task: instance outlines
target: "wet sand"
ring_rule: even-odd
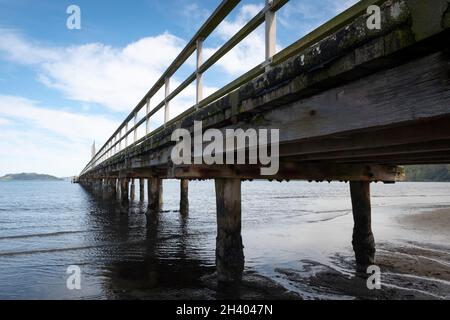
[[[322,264],[316,261],[302,260],[304,276],[296,270],[280,269],[276,270],[298,286],[313,288],[320,297],[321,293],[325,299],[389,299],[400,300],[409,299],[413,300],[432,299],[450,299],[450,245],[439,245],[427,243],[410,242],[377,242],[376,264],[381,269],[381,290],[368,290],[365,279],[348,271],[354,269],[354,260],[352,256],[337,254],[329,259],[335,262],[333,266]],[[445,208],[397,217],[399,223],[412,230],[420,230],[432,233],[447,233],[450,229],[450,208]]]
[[[338,253],[328,259],[333,262],[332,266],[311,260],[299,260],[302,269],[279,268],[275,270],[283,279],[296,287],[315,292],[315,299],[356,299],[407,300],[450,299],[450,246],[411,242],[390,243],[384,242],[377,243],[376,264],[381,268],[381,290],[368,290],[365,276],[354,274],[354,256]],[[170,285],[160,289],[144,287],[136,289],[137,285],[129,277],[122,275],[113,283],[125,285],[121,288],[115,288],[116,298],[125,299],[154,299],[158,300],[197,299],[205,300],[216,299],[238,299],[249,300],[253,299],[286,300],[307,298],[287,288],[267,277],[248,271],[244,274],[243,284],[239,287],[218,288],[216,282],[216,275],[210,267],[210,273],[203,275],[198,274],[193,276],[189,284],[184,283],[182,288],[176,288],[170,289]],[[450,208],[424,212],[398,217],[399,223],[413,229],[423,229],[429,232],[447,232],[450,228]],[[142,281],[142,277],[137,277],[137,281]],[[130,266],[128,263],[125,269],[129,270]]]

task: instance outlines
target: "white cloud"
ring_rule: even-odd
[[[67,98],[84,103],[92,103],[99,104],[115,111],[127,112],[133,109],[140,100],[161,75],[185,45],[185,41],[167,32],[157,36],[143,38],[124,47],[114,47],[100,43],[91,43],[83,45],[63,47],[53,47],[25,38],[13,30],[0,28],[0,54],[5,58],[15,62],[30,65],[37,69],[37,79],[47,86],[61,91]],[[218,66],[228,74],[234,76],[247,71],[264,60],[264,29],[260,27],[218,62]],[[242,6],[233,20],[227,19],[220,24],[214,35],[225,42],[232,36],[251,18],[261,10],[264,6],[251,4]],[[189,89],[182,93],[187,96],[181,98],[191,101],[195,99],[195,92]],[[194,3],[186,7],[186,12],[193,11],[204,16],[206,12],[198,11]],[[211,55],[218,48],[205,48],[205,56]],[[174,78],[171,85],[173,90],[183,79]],[[205,94],[217,90],[214,88],[204,88]],[[160,102],[162,98],[161,94],[153,99]],[[187,63],[193,68],[193,59]],[[183,109],[187,107],[177,107],[177,109]]]
[[[33,66],[37,68],[39,81],[49,87],[63,92],[67,98],[82,102],[82,109],[87,110],[89,103],[96,103],[115,111],[130,112],[158,79],[184,46],[184,41],[168,33],[153,37],[144,38],[130,44],[123,48],[116,48],[99,43],[59,48],[47,48],[40,44],[34,43],[9,30],[0,29],[0,38],[6,39],[0,43],[0,51],[9,59],[16,62]],[[175,116],[195,103],[195,88],[191,86],[185,90],[172,102],[171,115]],[[164,98],[162,89],[152,100],[153,107]],[[184,79],[173,78],[171,82],[171,89],[176,88]],[[158,124],[163,123],[163,114],[158,114],[153,121]],[[204,86],[204,94],[214,92],[216,88]],[[187,64],[193,66],[192,58]]]
[[[155,82],[184,46],[184,41],[168,33],[153,37],[144,38],[130,44],[123,48],[116,48],[99,43],[57,48],[46,47],[41,44],[34,43],[9,30],[0,29],[0,51],[9,59],[20,63],[32,65],[38,67],[38,79],[47,86],[60,90],[70,99],[90,103],[97,103],[116,111],[127,111],[131,110]]]
[[[37,102],[21,97],[0,95],[0,116],[9,118],[9,120],[24,121],[39,129],[44,129],[65,139],[69,142],[79,142],[105,139],[108,133],[112,133],[117,126],[117,122],[104,117],[84,114],[77,114],[65,111],[40,107]]]
[[[0,116],[0,126],[4,126],[12,124],[13,123],[9,120],[5,118],[1,118]]]
[[[60,176],[77,174],[89,160],[89,148],[93,140],[100,141],[105,141],[107,137],[117,126],[118,122],[100,116],[81,114],[41,107],[37,102],[20,97],[0,95],[0,119],[6,119],[6,123],[0,122],[0,174],[15,172],[27,172],[31,171],[46,172]]]

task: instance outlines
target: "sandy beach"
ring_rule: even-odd
[[[428,243],[411,241],[401,243],[377,242],[376,264],[381,268],[382,290],[368,290],[365,279],[344,271],[352,268],[353,257],[337,254],[332,259],[343,269],[338,270],[314,261],[303,261],[307,272],[315,271],[311,277],[301,277],[296,272],[280,269],[279,272],[285,274],[290,281],[310,287],[314,287],[323,294],[341,299],[357,297],[357,299],[393,299],[397,300],[410,299],[450,299],[450,245],[439,245]],[[414,230],[419,230],[433,234],[446,233],[450,230],[450,208],[445,208],[398,217],[398,222]]]

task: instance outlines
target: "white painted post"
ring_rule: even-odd
[[[128,146],[128,126],[129,122],[127,121],[125,129],[125,134],[124,132],[125,136],[125,148],[129,147]]]
[[[118,149],[119,153],[121,150],[122,142],[121,138],[122,140],[122,133],[123,127],[119,132],[119,142],[118,146],[119,150]]]
[[[146,108],[146,135],[148,135],[150,130],[150,126],[149,128],[150,122],[150,117],[149,119],[148,115],[150,112],[150,98],[148,98]]]
[[[137,140],[137,126],[136,128],[137,122],[137,111],[134,116],[134,125],[135,129],[134,130],[134,144]]]
[[[202,73],[199,72],[199,69],[203,62],[203,39],[197,39],[196,45],[197,47],[197,57],[196,78],[196,103],[198,106],[199,102],[203,99],[203,77]]]
[[[268,9],[265,15],[265,54],[266,62],[270,64],[271,58],[276,54],[276,17],[275,12],[272,11],[270,7],[273,5],[273,0],[266,0],[266,5]]]
[[[165,107],[164,124],[166,124],[169,120],[169,114],[170,116],[169,109],[169,102],[167,99],[167,98],[170,93],[170,77],[167,77],[165,80]]]
[[[91,149],[91,159],[94,159],[96,152],[95,141],[94,141],[92,146]]]

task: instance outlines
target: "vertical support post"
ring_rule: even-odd
[[[241,282],[244,268],[244,257],[241,233],[241,179],[215,179],[217,222],[216,255],[216,265],[219,283],[237,283]]]
[[[150,117],[148,116],[150,112],[150,100],[151,102],[150,98],[148,98],[146,106],[146,135],[148,135],[150,131]]]
[[[183,216],[184,215],[188,214],[189,210],[189,201],[188,196],[189,184],[189,180],[187,179],[181,179],[180,182],[180,212]]]
[[[130,200],[133,202],[135,199],[135,180],[133,177],[131,180],[130,195]]]
[[[133,140],[134,144],[137,140],[137,126],[136,128],[137,122],[137,113],[135,113],[134,118],[134,142]]]
[[[129,147],[128,146],[128,128],[129,124],[127,121],[125,128],[125,134],[124,132],[125,136],[125,148]]]
[[[199,102],[203,99],[203,76],[201,72],[199,72],[199,69],[203,62],[203,39],[197,39],[197,44],[196,42],[197,50],[197,56],[196,77],[196,103],[198,106]]]
[[[161,210],[162,204],[162,194],[163,190],[162,183],[162,179],[153,176],[148,178],[148,208],[150,212],[157,212]]]
[[[273,5],[273,0],[266,0],[266,5],[268,9],[265,15],[265,54],[266,62],[270,62],[272,58],[276,52],[276,14],[271,9],[272,3]]]
[[[109,198],[109,194],[110,195],[108,191],[109,191],[108,188],[108,181],[106,178],[104,179],[99,180],[101,181],[102,195],[104,199],[105,199]]]
[[[169,106],[169,102],[167,99],[167,98],[170,93],[170,77],[167,77],[165,80],[165,103],[164,124],[166,124],[169,120],[170,113]]]
[[[110,180],[110,184],[108,185],[110,185],[111,193],[113,199],[116,199],[117,195],[116,180],[115,178]]]
[[[122,132],[123,128],[121,128],[119,132],[119,141],[118,148],[119,150],[118,149],[119,153],[121,151],[122,141]]]
[[[127,203],[129,200],[128,196],[129,182],[127,178],[122,178],[120,182],[120,188],[121,200],[123,203]]]
[[[139,198],[140,202],[144,202],[145,200],[145,193],[144,184],[144,180],[145,179],[141,178],[139,180]]]
[[[103,180],[103,198],[106,199],[111,199],[115,198],[116,194],[114,182],[116,181],[113,179],[106,178],[104,179]]]
[[[371,227],[371,214],[370,191],[370,182],[366,181],[350,181],[350,188],[353,211],[354,226],[353,233],[352,243],[355,254],[357,268],[357,272],[366,273],[367,267],[374,264],[375,258],[375,243]]]

